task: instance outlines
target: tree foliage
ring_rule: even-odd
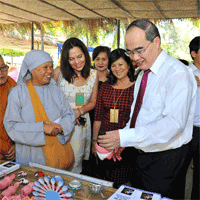
[[[109,23],[109,20],[93,21],[92,20],[88,23],[81,21],[72,22],[62,21],[55,21],[46,23],[44,22],[34,24],[35,31],[40,29],[44,30],[44,33],[53,36],[57,37],[61,37],[65,39],[72,37],[76,37],[82,40],[87,46],[91,47],[95,47],[99,45],[105,45],[111,48],[112,50],[117,48],[117,21],[113,19],[112,23]],[[158,27],[161,35],[161,40],[162,48],[166,50],[166,52],[177,58],[183,58],[191,62],[191,58],[189,52],[189,43],[192,39],[200,34],[200,20],[188,19],[181,20],[173,19],[175,20],[157,22]],[[21,27],[18,25],[8,26],[7,31],[11,31],[15,28],[23,35],[30,33],[31,24]],[[125,48],[124,39],[125,35],[126,25],[121,20],[120,27],[120,48]],[[16,51],[9,49],[0,49],[1,54],[17,56],[24,55],[24,52]]]
[[[0,51],[0,55],[5,55],[15,57],[23,56],[28,52],[20,51],[13,50],[11,49],[1,48]]]
[[[189,52],[189,44],[191,40],[195,37],[200,35],[200,28],[199,30],[200,23],[200,19],[195,21],[191,19],[179,20],[175,20],[175,19],[171,21],[161,22],[160,21],[157,25],[161,35],[161,45],[163,49],[171,55],[176,58],[184,59],[190,62],[192,59]]]
[[[86,45],[91,47],[95,47],[102,44],[107,37],[109,34],[109,36],[114,35],[113,39],[114,38],[115,38],[116,29],[116,25],[113,25],[113,23],[109,24],[106,20],[102,22],[105,24],[103,26],[98,26],[95,24],[94,28],[91,29],[91,25],[89,25],[85,23],[78,22],[73,24],[73,25],[66,24],[66,23],[61,21],[56,23],[43,23],[44,28],[45,32],[51,35],[59,37],[64,37],[67,39],[71,37],[76,37],[82,40]],[[110,47],[114,47],[116,46],[116,42],[114,41]]]

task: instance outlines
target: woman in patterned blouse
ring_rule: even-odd
[[[125,126],[129,119],[130,111],[133,100],[134,82],[135,84],[134,71],[135,71],[131,61],[129,57],[125,54],[125,50],[121,49],[116,49],[110,53],[109,57],[109,61],[108,68],[110,72],[108,78],[108,82],[103,83],[101,86],[97,96],[97,100],[95,110],[95,118],[93,130],[93,154],[96,155],[96,151],[95,144],[97,140],[99,130],[109,131],[114,130],[121,129]],[[130,153],[130,148],[125,148],[121,154],[122,160],[114,162],[111,158],[111,160],[106,159],[102,161],[99,160],[101,170],[104,173],[101,173],[101,177],[114,182],[115,187],[127,182],[131,172],[131,169],[129,169],[129,160],[127,155]]]

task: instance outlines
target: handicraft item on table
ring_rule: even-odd
[[[9,197],[14,194],[16,194],[16,192],[19,187],[20,183],[18,182],[17,182],[13,185],[15,186],[9,186],[9,188],[5,190],[1,193],[1,198],[5,197],[3,196]]]
[[[29,180],[24,178],[23,178],[18,181],[23,184],[28,184],[29,182]]]
[[[27,175],[27,173],[23,171],[19,171],[21,172],[18,172],[18,177],[26,177]]]
[[[64,199],[68,199],[74,195],[74,193],[69,191],[68,192],[69,187],[68,185],[64,185],[64,180],[59,176],[53,176],[52,178],[48,176],[47,177],[45,174],[44,179],[40,177],[39,176],[38,181],[34,181],[35,186],[32,186],[33,190],[33,192],[32,192],[35,197],[36,198],[49,199],[60,200]]]
[[[89,193],[96,193],[94,194],[100,193],[102,197],[102,199],[106,199],[105,198],[103,194],[105,191],[105,187],[104,189],[103,185],[92,184],[91,182],[89,189],[88,188]]]
[[[30,181],[29,180],[25,178],[27,175],[27,173],[23,171],[19,171],[21,172],[18,172],[18,176],[16,177],[24,177],[22,178],[18,181],[22,184],[28,184]]]
[[[5,197],[1,200],[36,200],[34,196],[30,198],[31,197],[25,196],[27,197],[21,197],[21,195],[13,195],[15,196]]]
[[[36,171],[34,175],[37,177],[42,177],[43,178],[44,177],[44,173],[41,171]]]
[[[6,176],[6,174],[4,174],[5,178],[4,179],[0,181],[0,190],[2,190],[11,185],[13,180],[15,179],[15,174],[13,174],[10,176]]]
[[[1,198],[3,198],[5,200],[29,200],[31,199],[27,196],[33,191],[33,187],[34,183],[30,183],[26,186],[21,189],[21,195],[17,195],[16,192],[19,187],[19,186],[22,182],[23,181],[17,182],[13,185],[11,185],[13,180],[15,179],[15,174],[13,174],[10,176],[6,176],[6,173],[4,179],[0,181],[0,186],[1,190],[4,189],[6,190],[4,190],[1,194]],[[27,179],[22,178],[25,180]],[[29,182],[28,179],[27,181]],[[12,196],[13,195],[15,196]]]
[[[82,186],[81,182],[77,180],[73,180],[68,183],[70,189],[71,188],[73,191],[74,189],[74,195],[75,195],[77,190],[81,188]]]
[[[22,196],[26,196],[30,194],[33,190],[33,186],[36,185],[32,182],[30,182],[30,183],[21,189],[21,194]]]

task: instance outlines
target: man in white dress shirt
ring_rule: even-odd
[[[135,167],[135,175],[132,179],[132,186],[153,192],[157,192],[166,197],[176,199],[183,199],[184,195],[184,190],[185,184],[181,181],[186,174],[180,173],[189,150],[189,143],[192,138],[192,133],[194,114],[196,102],[196,95],[197,85],[192,70],[188,70],[185,65],[176,59],[170,56],[160,47],[161,43],[160,35],[158,29],[152,22],[145,20],[136,20],[131,23],[127,29],[125,40],[127,49],[127,53],[142,71],[139,74],[135,84],[134,99],[131,109],[130,119],[125,128],[123,129],[108,132],[103,136],[99,136],[99,142],[101,146],[111,150],[117,151],[118,147],[128,147],[133,146],[133,154],[129,156],[133,161],[133,167]],[[144,72],[150,68],[148,76],[146,88],[140,110],[134,128],[131,123],[134,110],[140,85]]]
[[[193,60],[194,61],[190,63],[189,66],[193,71],[194,74],[197,82],[197,97],[196,104],[194,121],[193,125],[193,138],[190,144],[191,144],[191,148],[190,146],[191,152],[191,158],[193,158],[193,164],[194,168],[193,175],[193,186],[191,199],[200,199],[200,193],[199,195],[200,190],[199,181],[200,178],[199,173],[199,161],[200,159],[199,154],[200,126],[200,36],[197,36],[191,41],[189,45],[190,51],[191,56]]]

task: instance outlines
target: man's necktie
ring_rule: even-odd
[[[151,70],[149,69],[144,72],[140,86],[140,87],[137,98],[134,110],[131,121],[130,128],[134,128],[135,126],[136,120],[140,110],[142,103],[146,87],[147,83],[148,75]]]

